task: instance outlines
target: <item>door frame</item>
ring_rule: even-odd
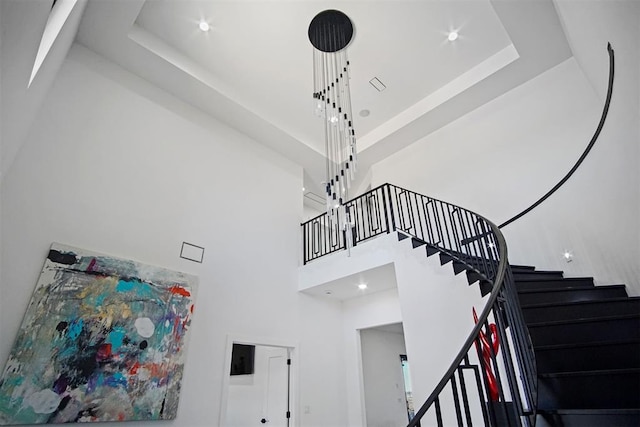
[[[281,340],[264,337],[252,337],[227,334],[221,395],[221,405],[219,413],[219,421],[218,425],[223,426],[226,419],[230,379],[229,370],[231,365],[233,344],[240,344],[281,348],[287,349],[289,357],[292,361],[290,368],[289,389],[290,412],[291,412],[289,427],[294,427],[298,425],[298,419],[299,405],[297,393],[298,387],[299,362],[298,357],[298,344]]]

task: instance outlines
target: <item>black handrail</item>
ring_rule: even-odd
[[[412,238],[415,245],[426,245],[428,255],[438,253],[443,263],[452,261],[455,271],[466,270],[468,278],[479,281],[481,289],[492,292],[474,327],[462,348],[443,377],[427,400],[416,413],[408,427],[419,426],[424,416],[434,407],[437,426],[445,425],[444,417],[448,415],[441,401],[447,385],[451,385],[455,416],[459,425],[463,425],[463,414],[468,424],[475,417],[481,416],[483,425],[502,426],[529,426],[535,417],[537,396],[537,377],[533,350],[514,287],[508,262],[506,243],[498,227],[483,217],[463,208],[389,184],[384,184],[347,203],[346,207],[354,220],[349,226],[341,229],[342,239],[334,245],[331,240],[340,218],[321,215],[303,224],[304,263],[347,246],[346,232],[351,233],[354,245],[383,233],[397,231]],[[467,387],[464,374],[467,370],[473,371],[476,381],[475,389]],[[474,393],[479,403],[480,413],[473,412],[469,397]],[[308,244],[322,237],[329,238],[329,243],[324,245]],[[499,350],[486,342],[496,339],[499,343]],[[446,425],[453,424],[448,419]]]
[[[601,132],[607,118],[612,96],[615,71],[615,65],[614,50],[609,42],[607,48],[609,56],[609,72],[607,93],[600,120],[596,129],[590,141],[582,154],[567,174],[553,187],[546,193],[531,205],[522,211],[498,226],[501,229],[522,217],[531,211],[542,203],[558,190],[561,186],[565,184],[583,162],[593,147]],[[481,235],[477,236],[472,236],[465,240],[465,243],[471,243],[477,238],[481,238],[484,236]]]
[[[499,225],[499,228],[502,228],[517,220],[532,210],[543,202],[560,188],[574,173],[582,163],[592,148],[599,136],[606,120],[611,100],[613,87],[615,66],[614,53],[610,43],[608,43],[607,48],[609,56],[609,71],[608,88],[605,102],[599,123],[595,132],[583,153],[571,169],[555,186],[539,199],[530,206],[508,220]]]

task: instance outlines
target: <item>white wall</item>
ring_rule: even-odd
[[[451,262],[442,267],[438,256],[427,257],[423,249],[412,249],[409,239],[399,242],[405,247],[396,260],[396,273],[407,354],[411,364],[411,376],[414,400],[416,410],[424,403],[447,370],[474,326],[472,311],[474,306],[479,314],[484,307],[484,302],[477,284],[469,285],[465,274],[454,275]],[[444,419],[445,425],[456,422],[452,419]]]
[[[367,427],[396,427],[408,424],[406,401],[400,356],[406,353],[404,338],[402,333],[389,332],[373,328],[361,330],[360,335],[362,351],[362,363]]]
[[[395,275],[393,287],[342,301],[343,355],[347,393],[348,423],[343,426],[360,427],[365,426],[366,408],[365,410],[360,330],[399,322],[403,323],[407,355],[410,361],[414,400],[416,409],[420,407],[444,374],[474,325],[472,314],[473,305],[480,312],[485,305],[477,285],[469,286],[465,274],[454,276],[451,264],[441,266],[437,256],[427,258],[423,248],[413,249],[409,239],[398,242],[396,233],[379,237],[353,248],[349,257],[343,252],[309,264],[300,268],[300,283],[308,290],[330,282],[335,295],[341,292],[337,284],[354,287],[354,282],[336,280],[340,277],[368,277],[368,272],[393,263]],[[330,267],[330,271],[321,271],[322,265]]]
[[[299,226],[302,216],[302,172],[298,166],[75,44],[2,186],[2,229],[0,307],[3,334],[0,343],[0,361],[5,362],[51,241],[55,241],[198,275],[200,283],[178,418],[171,426],[211,426],[219,416],[223,377],[229,373],[225,361],[227,335],[267,337],[273,341],[299,342],[299,404],[312,406],[310,414],[300,415],[300,426],[344,427],[346,415],[343,359],[326,350],[341,345],[340,305],[297,293],[297,271],[300,249]],[[198,264],[178,258],[182,241],[205,247],[204,263]]]
[[[246,375],[236,375],[230,376],[228,388],[228,395],[225,421],[222,425],[226,427],[244,427],[257,425],[262,418],[266,416],[264,412],[265,398],[267,391],[269,377],[268,364],[270,356],[278,356],[285,362],[287,358],[287,349],[257,345],[255,348],[254,369],[254,373]],[[282,411],[282,419],[286,411]]]
[[[554,0],[560,18],[575,58],[603,103],[606,95],[609,68],[604,52],[607,42],[611,43],[615,53],[615,79],[610,111],[598,143],[600,150],[594,162],[598,162],[596,172],[591,174],[591,180],[586,180],[577,191],[584,191],[594,185],[594,181],[603,181],[600,185],[603,190],[598,203],[605,212],[600,212],[601,217],[617,228],[609,239],[622,241],[620,248],[612,248],[613,244],[608,244],[598,255],[603,257],[603,262],[619,272],[619,282],[634,286],[634,294],[640,294],[640,266],[637,261],[640,257],[640,169],[637,165],[640,161],[640,3],[635,0],[598,1],[590,0]],[[596,238],[601,239],[601,233],[594,233]]]
[[[343,352],[346,370],[348,409],[348,427],[364,426],[367,419],[364,395],[364,387],[362,357],[362,348],[360,338],[360,330],[395,323],[401,322],[402,318],[397,289],[392,289],[374,293],[365,296],[344,301],[343,306],[344,332]]]
[[[383,161],[373,166],[374,185],[389,182],[471,209],[499,224],[523,210],[554,186],[570,169],[582,153],[596,128],[602,107],[602,103],[574,59],[570,59],[545,73],[466,115]],[[639,284],[637,224],[639,215],[637,192],[637,140],[616,141],[606,138],[599,141],[581,168],[557,193],[525,217],[503,229],[507,239],[510,262],[535,265],[540,268],[565,270],[567,276],[594,276],[599,283],[626,283],[631,286]],[[565,248],[574,252],[573,262],[568,264],[561,258]],[[601,47],[601,60],[607,63],[606,44]]]

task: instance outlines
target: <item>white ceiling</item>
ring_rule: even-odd
[[[390,263],[336,279],[331,281],[307,288],[301,291],[302,292],[314,296],[343,301],[397,288],[397,283],[394,264]],[[360,289],[358,285],[366,285],[366,289]]]
[[[571,53],[551,0],[475,0],[297,1],[241,0],[225,1],[203,0],[88,0],[76,40],[92,50],[299,163],[305,168],[305,187],[318,194],[324,168],[322,122],[313,114],[312,91],[312,48],[307,37],[308,24],[318,12],[333,8],[345,12],[353,21],[356,35],[348,48],[351,65],[351,89],[360,157],[360,179],[371,165],[566,59]],[[375,76],[388,87],[380,93],[368,83]],[[204,33],[197,28],[203,18],[212,25],[211,31]],[[461,36],[454,42],[448,42],[447,34],[456,29]],[[365,119],[357,114],[364,108],[372,113]]]

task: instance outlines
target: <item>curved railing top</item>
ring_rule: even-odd
[[[574,165],[569,171],[558,183],[531,205],[508,220],[499,225],[499,228],[502,228],[517,220],[538,206],[559,189],[575,172],[590,152],[601,132],[607,117],[611,101],[615,71],[615,67],[614,50],[609,42],[607,48],[609,59],[609,73],[607,93],[601,117],[597,127],[592,137],[584,151]]]
[[[477,320],[475,327],[472,329],[457,355],[455,356],[448,369],[425,402],[415,414],[414,419],[409,423],[408,427],[413,427],[420,426],[420,420],[442,392],[449,382],[451,378],[477,341],[480,334],[485,326],[506,281],[505,279],[509,267],[506,242],[504,237],[497,225],[486,219],[485,219],[496,239],[499,253],[499,262],[496,275],[490,292],[490,296]]]

